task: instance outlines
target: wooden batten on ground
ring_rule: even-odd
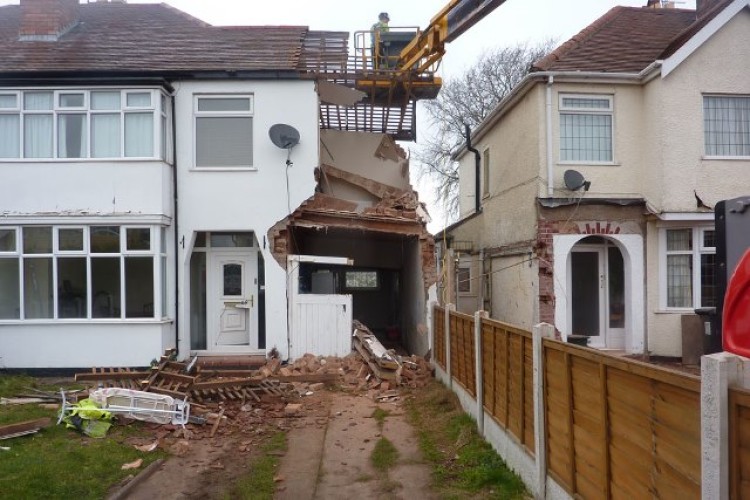
[[[42,418],[23,422],[0,426],[0,440],[8,439],[38,432],[41,429],[51,425],[51,418]]]

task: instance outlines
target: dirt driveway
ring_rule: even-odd
[[[221,498],[233,481],[247,472],[246,463],[268,437],[280,431],[286,432],[288,445],[276,474],[277,486],[275,498],[296,500],[350,498],[364,499],[395,498],[433,498],[430,493],[430,468],[422,459],[414,429],[407,423],[400,399],[377,403],[367,392],[355,393],[324,389],[298,400],[302,407],[292,414],[284,411],[286,404],[281,401],[264,401],[262,405],[227,405],[224,412],[227,417],[213,437],[201,431],[183,437],[180,430],[156,429],[160,445],[173,454],[155,473],[132,489],[125,498],[149,500],[153,498],[172,499]],[[371,461],[373,450],[382,437],[393,443],[398,453],[390,468],[382,471],[376,470]],[[381,420],[373,417],[376,408],[380,408]]]

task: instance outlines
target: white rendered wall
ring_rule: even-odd
[[[277,347],[283,360],[288,356],[286,273],[272,256],[267,240],[267,231],[313,194],[315,186],[314,172],[319,156],[318,98],[312,81],[268,81],[201,82],[185,82],[178,85],[175,97],[179,211],[178,238],[186,243],[179,248],[179,311],[180,329],[179,350],[182,357],[190,351],[189,283],[190,241],[195,231],[254,231],[265,261],[266,313],[266,349]],[[253,124],[253,170],[194,170],[193,107],[195,94],[252,94],[254,103]],[[269,128],[278,122],[294,126],[300,132],[300,143],[292,150],[287,189],[286,168],[287,152],[274,146],[268,135]]]
[[[154,321],[150,322],[136,321],[115,323],[110,321],[73,321],[57,322],[47,321],[0,326],[0,368],[70,368],[148,366],[152,359],[158,359],[163,353],[164,349],[174,347],[174,336],[171,329],[171,322]]]
[[[2,170],[0,176],[0,216],[92,215],[137,214],[151,215],[158,214],[172,216],[171,193],[171,167],[159,161],[132,161],[125,160],[114,162],[69,162],[61,161],[39,162],[4,161],[0,163]]]

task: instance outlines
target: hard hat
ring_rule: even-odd
[[[381,20],[390,21],[389,16],[387,12],[381,12],[378,17],[380,21]]]

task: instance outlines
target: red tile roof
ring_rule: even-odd
[[[660,9],[629,7],[615,7],[548,55],[535,63],[532,70],[539,71],[640,72],[652,63],[673,53],[732,0],[720,2],[698,20],[695,11],[679,9]]]
[[[165,4],[92,3],[79,5],[79,23],[55,42],[19,41],[20,5],[0,7],[0,74],[38,72],[158,72],[231,71],[292,71],[298,69],[303,44],[308,34],[321,35],[302,26],[214,27]]]

